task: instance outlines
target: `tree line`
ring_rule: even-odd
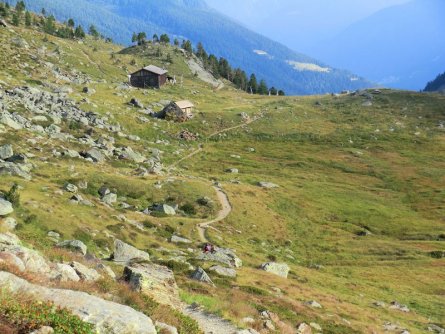
[[[82,39],[86,37],[86,33],[82,25],[76,25],[74,20],[70,18],[62,25],[57,25],[54,15],[48,15],[44,7],[41,9],[41,15],[33,15],[27,10],[24,1],[18,1],[14,8],[7,2],[0,1],[0,17],[6,19],[10,18],[11,22],[14,26],[19,26],[23,24],[27,27],[34,26],[40,26],[45,33],[62,38],[71,39]],[[88,30],[88,33],[96,39],[102,38],[108,42],[112,42],[111,38],[107,38],[100,34],[95,26],[91,25]]]
[[[277,95],[284,96],[285,92],[274,87],[273,86],[269,88],[265,80],[258,80],[255,74],[253,73],[248,77],[246,72],[240,68],[233,68],[228,61],[228,60],[222,57],[218,58],[213,54],[208,54],[203,45],[200,41],[195,48],[190,40],[183,40],[180,42],[176,37],[173,41],[173,45],[180,47],[185,50],[188,54],[195,54],[197,58],[201,60],[205,69],[212,73],[215,79],[224,78],[230,81],[238,88],[252,94],[269,95]],[[140,32],[132,34],[132,43],[135,43],[140,46],[149,43],[155,43],[169,44],[171,41],[170,37],[166,34],[158,35],[155,33],[149,41],[145,32]]]

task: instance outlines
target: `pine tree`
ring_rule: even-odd
[[[207,59],[208,56],[204,48],[202,43],[200,41],[197,46],[196,53],[195,53],[198,58],[203,59],[201,60]]]
[[[166,34],[162,34],[160,37],[160,42],[166,44],[170,43],[170,39],[168,35]]]
[[[74,35],[77,38],[81,39],[85,38],[86,34],[85,34],[84,30],[80,24],[75,30]]]
[[[154,34],[152,38],[152,41],[155,43],[159,42],[159,38],[157,34]]]
[[[19,26],[20,22],[20,17],[18,12],[15,12],[12,17],[12,24],[15,26]]]
[[[32,25],[32,19],[31,15],[29,11],[26,11],[25,16],[25,24],[28,28],[29,27]]]
[[[46,20],[44,24],[44,28],[43,28],[46,33],[51,34],[55,34],[56,31],[55,18],[53,15],[50,15]]]
[[[42,8],[41,13],[43,16],[46,16],[46,12],[45,8]]]
[[[178,39],[176,37],[174,40],[174,44],[175,46],[179,46],[179,44],[180,44]]]
[[[190,40],[184,40],[181,47],[186,51],[190,53],[190,54],[194,52],[193,51],[192,44]]]
[[[95,26],[94,25],[90,25],[89,30],[89,34],[95,38],[96,39],[97,39],[101,36],[100,35]]]
[[[132,36],[132,43],[136,43],[138,40],[138,35],[134,32]]]
[[[250,79],[248,84],[249,86],[249,91],[254,94],[257,94],[258,90],[258,84],[257,79],[255,75],[256,74],[251,74]]]
[[[75,27],[75,23],[73,19],[71,17],[67,22],[68,27],[73,28]]]
[[[266,82],[263,80],[261,80],[259,85],[258,88],[258,94],[264,95],[268,95],[269,90],[268,89]]]
[[[142,45],[145,44],[146,39],[147,37],[145,32],[140,32],[139,34],[138,32],[137,39],[138,45]]]
[[[15,9],[20,15],[26,8],[24,1],[18,1],[15,7]]]

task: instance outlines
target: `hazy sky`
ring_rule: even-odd
[[[206,0],[209,5],[240,22],[251,29],[280,42],[299,52],[310,52],[312,46],[338,33],[356,21],[364,18],[383,8],[408,2],[411,0]]]

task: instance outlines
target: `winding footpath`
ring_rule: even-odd
[[[205,230],[210,227],[210,225],[217,223],[223,220],[231,213],[232,209],[229,199],[226,193],[219,187],[213,186],[214,190],[216,191],[217,197],[222,207],[215,218],[211,220],[197,225],[198,232],[199,236],[201,242],[208,242],[208,241],[205,235]]]

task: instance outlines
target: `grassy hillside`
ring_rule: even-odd
[[[217,90],[194,76],[180,51],[170,46],[151,46],[120,53],[122,47],[89,38],[83,41],[65,40],[46,35],[36,29],[0,27],[0,83],[2,92],[25,85],[48,91],[69,87],[68,95],[82,110],[95,112],[123,126],[123,132],[141,137],[136,141],[95,128],[92,137],[107,135],[115,137],[115,146],[128,146],[149,156],[155,148],[161,152],[164,175],[135,176],[136,163],[112,159],[98,165],[83,160],[56,156],[54,150],[85,148],[77,141],[64,141],[29,131],[0,128],[0,146],[9,142],[17,153],[27,153],[34,166],[32,181],[1,175],[0,190],[6,192],[15,181],[20,185],[20,205],[13,215],[19,223],[17,235],[46,254],[52,254],[53,243],[47,236],[47,231],[57,231],[66,239],[76,238],[84,241],[97,257],[109,256],[114,236],[150,253],[154,261],[166,262],[165,250],[184,251],[201,245],[196,225],[214,217],[220,207],[211,182],[220,181],[234,209],[229,216],[206,231],[206,237],[217,245],[234,249],[243,262],[235,280],[211,275],[216,287],[189,280],[187,267],[172,264],[184,301],[196,303],[244,328],[243,318],[252,316],[260,327],[258,311],[271,310],[293,329],[299,322],[318,323],[325,333],[384,333],[384,323],[396,324],[399,332],[406,328],[411,333],[425,333],[429,324],[445,325],[444,278],[445,259],[439,256],[445,249],[445,138],[443,129],[445,97],[389,90],[337,96],[287,97],[260,97],[239,92],[227,83],[224,89]],[[188,122],[179,124],[151,118],[128,104],[132,97],[157,111],[162,100],[190,99],[196,106],[195,117]],[[180,206],[189,204],[196,212],[169,217],[143,215],[135,210],[103,205],[97,192],[103,184],[113,188],[122,200],[141,210],[155,203],[173,201]],[[184,83],[156,90],[143,90],[125,87],[128,73],[146,64],[164,66]],[[95,207],[70,204],[71,194],[60,191],[66,182],[77,184],[87,180],[88,188],[79,190]],[[291,268],[288,280],[257,269],[265,261],[286,262]],[[78,124],[64,124],[60,127],[79,139],[88,129]],[[181,246],[167,242],[173,232],[194,241],[191,245]],[[185,129],[199,134],[197,141],[188,142],[178,139],[178,134]],[[407,305],[411,312],[405,313],[388,307],[392,300]],[[29,117],[26,107],[19,105],[7,105],[8,110]],[[216,204],[209,208],[199,206],[197,199],[208,196]],[[256,186],[259,181],[273,182],[280,187],[268,190]],[[245,125],[240,113],[259,119]],[[189,257],[188,262],[208,269],[209,265]],[[320,310],[304,303],[314,299],[323,306]],[[73,76],[89,78],[89,83],[76,83]],[[81,92],[85,86],[96,91],[91,96]],[[381,308],[372,304],[381,300],[388,306]],[[226,173],[229,168],[238,168],[239,174]],[[143,223],[142,231],[128,221]],[[166,54],[172,55],[173,63],[166,63]],[[156,56],[159,47],[163,56]]]

